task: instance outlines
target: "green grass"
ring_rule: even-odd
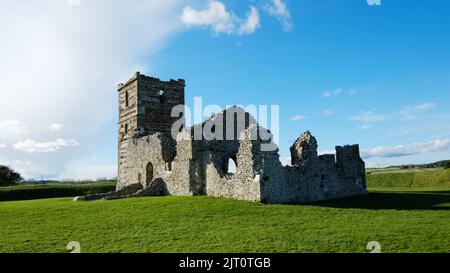
[[[65,252],[68,241],[80,241],[82,252],[271,252],[366,252],[367,242],[376,241],[381,243],[383,252],[450,252],[450,192],[447,188],[414,190],[408,189],[372,189],[370,196],[360,197],[309,205],[269,205],[203,197],[153,197],[94,202],[74,202],[67,198],[26,201],[0,202],[0,252]]]
[[[24,184],[16,186],[0,187],[0,201],[28,200],[33,199],[38,199],[62,197],[72,197],[90,194],[109,192],[115,190],[116,182],[91,182],[89,183],[59,183],[37,184]]]
[[[383,252],[450,252],[450,170],[438,169],[370,169],[367,176],[368,184],[371,188],[371,195],[307,205],[268,205],[204,197],[154,197],[95,202],[74,202],[67,198],[26,201],[0,202],[0,252],[65,252],[68,241],[80,241],[82,252],[281,252],[369,252],[366,248],[368,242],[377,241],[381,243]],[[114,189],[115,183],[24,185],[16,187],[0,188],[0,200],[12,200],[83,195],[89,193],[106,192]]]
[[[437,168],[427,169],[421,169],[369,169],[367,172],[367,183],[368,187],[402,188],[419,188],[442,187],[448,187],[450,190],[450,169]]]

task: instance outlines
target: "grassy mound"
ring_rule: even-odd
[[[0,187],[0,202],[3,201],[26,200],[65,197],[72,197],[90,194],[109,192],[115,190],[116,183],[112,182],[94,182],[92,183],[60,183],[38,184],[25,184],[16,186],[4,187]]]
[[[431,169],[408,169],[404,170],[400,169],[372,169],[367,171],[367,183],[368,187],[400,188],[418,188],[441,187],[450,187],[450,169],[436,168]]]
[[[279,252],[367,252],[367,242],[379,241],[382,252],[448,252],[450,248],[450,192],[445,190],[377,190],[367,196],[309,205],[268,205],[203,197],[153,197],[94,202],[74,202],[69,199],[55,199],[7,202],[0,202],[0,252],[65,252],[68,241],[79,241],[82,253],[95,252]]]

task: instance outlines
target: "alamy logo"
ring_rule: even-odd
[[[66,247],[67,250],[71,252],[69,253],[81,253],[81,247],[80,243],[75,241],[72,241],[68,243]]]
[[[374,254],[381,253],[381,249],[382,247],[380,243],[376,241],[372,241],[367,244],[367,250],[371,251],[369,252],[372,253],[376,253]]]
[[[172,108],[171,116],[179,119],[172,125],[171,134],[173,139],[179,139],[179,134],[184,128],[188,128],[190,124],[196,124],[192,126],[193,140],[199,141],[206,140],[206,141],[215,140],[219,141],[226,140],[241,140],[246,131],[251,141],[261,141],[261,151],[275,151],[279,145],[280,131],[280,110],[278,105],[266,105],[228,106],[224,108],[218,105],[203,105],[203,101],[201,97],[195,97],[193,112],[187,105],[179,105]],[[202,118],[208,118],[205,122]],[[270,130],[268,130],[269,126],[270,119]],[[190,133],[187,137],[191,137]]]
[[[371,6],[379,6],[381,5],[381,1],[383,0],[367,0],[367,4]]]

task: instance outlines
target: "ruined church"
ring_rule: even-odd
[[[129,80],[118,86],[119,105],[118,142],[118,179],[117,190],[111,193],[81,197],[77,200],[92,200],[144,196],[158,196],[165,195],[188,196],[202,195],[265,203],[307,203],[367,194],[365,176],[365,164],[360,155],[358,145],[336,147],[336,154],[318,155],[316,139],[308,132],[303,133],[291,147],[291,165],[282,166],[278,149],[273,142],[270,131],[260,126],[252,116],[239,107],[232,107],[216,114],[204,122],[188,128],[181,126],[174,136],[173,129],[176,122],[184,119],[180,116],[173,118],[172,111],[174,107],[185,104],[185,80],[164,81],[137,73]],[[207,131],[215,135],[228,134],[231,127],[233,138],[220,139],[197,133]],[[238,117],[243,117],[244,122],[237,122]]]

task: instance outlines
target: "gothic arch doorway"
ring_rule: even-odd
[[[146,167],[146,181],[145,181],[147,188],[153,180],[154,176],[154,171],[153,164],[150,162],[149,162]]]

